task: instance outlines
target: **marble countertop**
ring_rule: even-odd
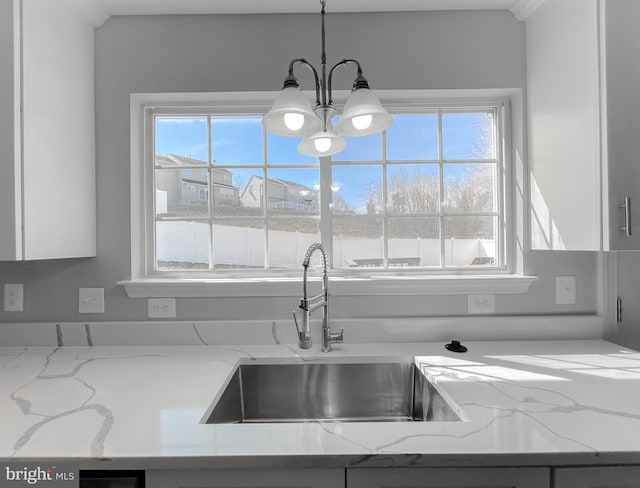
[[[116,468],[290,466],[294,460],[297,467],[394,466],[531,465],[640,463],[640,353],[600,340],[565,341],[470,342],[468,352],[460,355],[446,350],[441,343],[385,344],[340,344],[329,354],[321,353],[316,346],[305,352],[292,345],[240,346],[11,347],[0,347],[0,460],[76,459],[82,468]],[[463,422],[301,423],[202,425],[201,420],[239,361],[346,361],[367,359],[414,358],[422,370],[462,412]]]

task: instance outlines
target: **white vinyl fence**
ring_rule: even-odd
[[[156,222],[156,259],[161,262],[194,263],[207,264],[209,260],[209,225],[205,223],[176,221]],[[244,267],[253,267],[260,268],[264,267],[265,231],[259,228],[219,225],[213,225],[214,246],[213,253],[215,266]],[[269,231],[269,263],[272,268],[295,268],[300,266],[306,250],[311,244],[320,240],[319,234],[279,231]],[[383,243],[381,238],[360,238],[336,236],[333,245],[333,262],[335,267],[344,267],[350,262],[361,259],[376,259],[382,256]],[[444,248],[446,266],[470,266],[475,259],[495,256],[495,245],[493,241],[477,239],[445,239]],[[420,266],[438,266],[440,262],[441,247],[438,239],[389,239],[389,256],[393,258],[420,258]]]

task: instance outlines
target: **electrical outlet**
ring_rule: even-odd
[[[468,296],[468,314],[489,314],[495,312],[495,294],[473,294]]]
[[[148,318],[176,318],[176,302],[175,298],[149,298],[148,301]]]
[[[23,284],[16,284],[6,283],[4,286],[4,311],[15,312],[23,312],[23,308],[24,290]]]

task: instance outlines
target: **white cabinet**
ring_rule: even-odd
[[[532,248],[537,249],[598,249],[600,245],[601,215],[600,202],[599,82],[598,61],[598,0],[551,0],[543,3],[526,21],[527,107],[528,160],[530,180],[531,211],[530,215]]]
[[[637,91],[640,84],[640,31],[637,27],[637,20],[640,16],[640,3],[636,0],[601,0],[601,49],[603,53],[601,68],[604,74],[602,78],[603,86],[601,94],[606,116],[603,126],[603,136],[604,148],[603,155],[608,181],[605,181],[604,195],[605,201],[609,203],[608,212],[605,216],[605,248],[615,250],[640,250],[640,98]],[[626,227],[625,209],[618,207],[624,204],[626,197],[630,200],[630,212],[631,236],[620,228]]]
[[[640,99],[635,92],[640,82],[640,32],[632,23],[640,14],[640,3],[635,0],[566,0],[545,2],[526,20],[528,156],[531,197],[531,240],[533,249],[605,250],[640,249]],[[631,236],[621,229],[625,224],[625,214],[631,217]],[[630,213],[619,207],[626,197],[630,199]]]
[[[640,466],[620,466],[618,467],[594,467],[570,468],[554,469],[554,488],[637,488],[640,484]]]
[[[147,470],[146,475],[146,488],[274,488],[345,488],[344,469],[292,469],[221,469],[199,470]]]
[[[456,488],[543,488],[550,486],[550,471],[546,468],[379,468],[371,469],[364,468],[360,469],[347,469],[347,488],[443,488],[447,487]]]
[[[550,470],[546,468],[347,468],[345,485],[345,469],[297,469],[221,469],[199,470],[147,470],[146,475],[146,488],[320,488],[446,488],[546,488],[550,486]]]
[[[23,260],[95,256],[96,239],[94,118],[93,25],[67,1],[35,0],[7,0],[0,3],[0,227],[0,260]]]

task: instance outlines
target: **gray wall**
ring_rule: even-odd
[[[318,65],[320,53],[319,15],[289,15],[142,17],[112,18],[96,31],[96,120],[98,215],[98,257],[89,259],[0,264],[0,281],[25,283],[25,313],[0,313],[0,321],[145,320],[147,300],[127,298],[117,281],[130,278],[129,137],[129,94],[135,92],[236,91],[279,90],[291,58],[304,57]],[[347,56],[360,60],[373,89],[525,88],[524,25],[506,11],[470,12],[337,14],[327,16],[327,48],[329,65]],[[541,277],[525,295],[502,295],[496,297],[496,312],[502,314],[593,313],[596,309],[597,254],[593,253],[526,252],[524,272]],[[361,298],[345,300],[335,297],[332,314],[336,317],[466,315],[467,296],[436,296],[426,297]],[[284,299],[178,299],[178,319],[285,318],[297,304],[296,298]],[[107,313],[100,315],[77,315],[78,287],[105,287]],[[576,305],[555,306],[555,275],[577,275],[578,301]],[[353,75],[347,68],[335,76],[334,87],[348,89]],[[305,87],[312,80],[302,72],[300,78]]]

